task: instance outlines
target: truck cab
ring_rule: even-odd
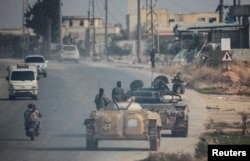
[[[7,68],[8,74],[8,76],[6,76],[6,80],[8,81],[9,88],[8,86],[9,94],[9,99],[12,100],[16,98],[17,97],[31,97],[31,98],[36,100],[37,99],[38,91],[38,74],[37,67],[33,65],[22,64],[19,64],[15,65],[11,65]]]

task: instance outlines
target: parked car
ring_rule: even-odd
[[[80,55],[77,46],[73,45],[63,45],[63,46],[59,55],[58,61],[60,62],[66,60],[75,61],[77,64],[79,61]]]
[[[26,63],[24,64],[33,65],[37,66],[38,74],[39,75],[44,75],[42,76],[47,77],[47,65],[49,61],[45,59],[43,55],[28,55],[27,57],[26,55],[24,62]]]
[[[98,53],[94,53],[93,56],[92,61],[95,62],[100,62],[101,60],[101,58]]]

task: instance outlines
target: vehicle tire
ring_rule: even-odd
[[[32,96],[33,101],[34,100],[37,100],[37,96]]]
[[[33,133],[31,134],[30,135],[30,140],[33,141],[35,140],[35,137]]]
[[[86,137],[86,149],[89,150],[97,150],[98,148],[98,140],[95,140],[94,134],[87,134]]]
[[[173,92],[177,93],[177,85],[175,84],[173,84],[172,89]]]
[[[184,94],[185,92],[185,88],[183,86],[181,89],[181,94]]]
[[[182,94],[182,87],[178,86],[177,85],[176,92],[176,93],[181,94]]]
[[[160,145],[160,138],[156,136],[150,136],[150,151],[157,151],[159,149]]]
[[[177,123],[175,124],[173,129],[172,130],[172,136],[179,137],[187,137],[188,135],[188,121],[184,121],[180,123]]]
[[[15,100],[16,97],[14,96],[9,95],[9,100]]]

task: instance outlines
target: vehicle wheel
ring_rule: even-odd
[[[184,94],[185,92],[185,88],[183,86],[181,89],[181,94]]]
[[[33,140],[34,142],[35,138],[34,134],[30,134],[30,138],[32,142]]]
[[[32,99],[37,100],[37,96],[32,96]]]
[[[177,92],[177,88],[176,84],[173,84],[172,91],[176,93]]]
[[[172,129],[172,136],[179,137],[187,137],[188,135],[188,121],[184,121],[180,123],[176,123],[175,127]]]
[[[97,150],[98,148],[98,140],[95,140],[94,135],[95,134],[87,134],[86,137],[86,149],[89,150]]]
[[[10,96],[9,94],[9,100],[15,100],[15,96]]]
[[[176,93],[181,94],[182,92],[182,88],[181,87],[177,87],[176,89]]]

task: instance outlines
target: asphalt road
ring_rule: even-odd
[[[128,90],[130,81],[137,79],[144,80],[145,86],[149,86],[152,78],[152,73],[149,71],[141,70],[134,68],[121,68],[112,64],[104,63],[94,63],[87,61],[82,61],[78,64],[71,62],[66,62],[60,63],[54,62],[50,62],[48,68],[48,77],[39,79],[39,91],[38,100],[24,99],[8,100],[8,84],[5,80],[7,64],[14,64],[22,61],[20,60],[6,60],[0,59],[0,66],[0,139],[0,161],[95,161],[132,161],[146,158],[150,152],[149,149],[149,143],[145,141],[99,141],[99,151],[87,151],[85,144],[85,126],[83,126],[84,119],[88,117],[90,113],[95,107],[93,100],[100,87],[103,87],[107,96],[110,96],[112,88],[116,86],[116,81],[121,79],[123,88]],[[204,129],[203,123],[206,118],[205,104],[198,93],[187,89],[185,102],[189,105],[190,112],[189,117],[189,134],[187,138],[177,138],[166,135],[168,137],[162,137],[160,152],[182,152],[193,153],[199,135]],[[24,130],[23,113],[31,102],[35,103],[39,108],[44,117],[40,119],[42,129],[41,134],[35,141],[31,141],[26,136]],[[168,135],[168,130],[164,132]]]

